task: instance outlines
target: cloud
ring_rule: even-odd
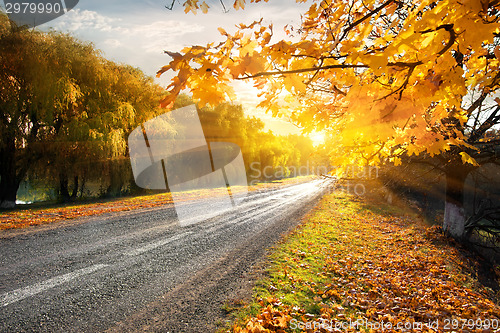
[[[116,39],[107,39],[103,41],[102,44],[108,47],[110,47],[114,48],[123,46],[123,43],[120,41]]]
[[[118,18],[102,15],[95,11],[77,9],[69,12],[63,17],[53,23],[54,28],[63,31],[69,31],[93,40],[101,47],[106,48],[110,47],[112,48],[121,47],[127,45],[134,45],[134,50],[140,50],[144,53],[152,53],[161,54],[165,49],[172,50],[177,50],[185,47],[182,36],[191,33],[199,33],[204,31],[205,27],[199,24],[178,20],[158,20],[151,23],[144,24],[139,20],[130,20],[124,17]]]
[[[53,26],[58,30],[67,31],[90,30],[88,29],[111,32],[113,31],[120,32],[121,28],[116,24],[122,20],[121,19],[108,17],[100,14],[94,11],[77,9],[75,9],[70,11],[55,22],[57,23]]]
[[[175,50],[183,47],[182,43],[181,43],[183,35],[191,33],[201,33],[205,28],[198,24],[192,24],[181,21],[166,20],[164,21],[157,21],[150,24],[133,26],[128,29],[128,35],[139,37],[143,39],[142,43],[144,52],[152,52],[156,53],[161,52],[166,49]]]

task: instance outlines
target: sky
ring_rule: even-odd
[[[148,75],[154,76],[161,67],[169,63],[171,59],[164,51],[178,52],[186,46],[205,45],[209,42],[218,42],[224,40],[216,28],[222,27],[229,32],[236,31],[235,24],[250,23],[263,17],[265,22],[274,24],[275,38],[284,37],[283,27],[287,24],[298,26],[301,21],[300,14],[308,10],[305,4],[298,4],[293,0],[275,0],[268,3],[248,4],[245,10],[234,10],[231,1],[224,2],[227,12],[224,12],[220,0],[206,0],[210,8],[209,13],[185,14],[182,5],[182,0],[175,0],[172,11],[165,7],[172,5],[172,0],[80,0],[75,8],[62,16],[38,27],[42,30],[54,29],[59,31],[68,32],[82,40],[92,42],[96,48],[101,50],[106,58],[116,62],[129,64],[142,70]],[[248,114],[257,116],[265,122],[267,128],[278,134],[299,133],[300,129],[289,123],[275,118],[254,107],[257,103],[256,91],[249,84],[237,83],[237,103],[242,103]],[[166,87],[173,74],[164,75],[156,81]],[[319,141],[321,136],[312,140]]]

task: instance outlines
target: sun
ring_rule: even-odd
[[[325,140],[325,133],[321,131],[317,132],[318,131],[312,131],[312,132],[308,134],[309,138],[313,141],[314,146],[318,146],[319,145],[324,144]]]

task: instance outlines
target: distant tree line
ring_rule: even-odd
[[[44,189],[61,201],[69,201],[88,196],[111,197],[140,192],[134,183],[128,156],[127,137],[131,131],[142,123],[167,111],[160,108],[160,100],[165,97],[165,90],[140,70],[127,65],[115,63],[104,58],[92,44],[80,41],[70,35],[52,31],[47,33],[32,29],[14,29],[5,15],[0,16],[0,208],[14,208],[20,183],[29,184],[29,190]],[[224,104],[213,108],[201,108],[199,112],[207,140],[234,142],[240,145],[248,171],[249,163],[257,161],[261,167],[269,166],[273,168],[305,165],[308,159],[314,158],[314,148],[310,139],[300,136],[281,137],[264,131],[264,123],[257,118],[245,116],[241,105]],[[193,103],[188,96],[181,95],[177,99],[175,108]]]

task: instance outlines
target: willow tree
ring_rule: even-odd
[[[140,70],[127,66],[119,65],[104,59],[92,44],[82,42],[66,34],[55,32],[45,33],[35,30],[12,28],[4,15],[0,16],[0,208],[15,207],[16,195],[20,182],[25,179],[28,171],[36,167],[36,173],[56,180],[61,198],[67,200],[71,196],[68,189],[69,178],[74,179],[74,193],[83,172],[79,167],[86,165],[88,169],[99,170],[101,182],[104,177],[102,160],[107,166],[109,179],[108,192],[121,187],[121,171],[112,169],[118,164],[128,165],[126,143],[128,133],[138,125],[159,112],[158,104],[165,92]]]
[[[0,15],[0,141],[0,207],[11,207],[15,205],[17,190],[29,167],[42,155],[45,148],[43,142],[49,139],[58,128],[67,109],[73,109],[73,104],[79,94],[74,81],[70,78],[57,62],[54,46],[43,34],[36,31],[19,31],[11,28],[6,15]]]
[[[330,130],[337,141],[329,143],[336,163],[345,164],[358,163],[377,164],[389,161],[399,164],[403,155],[423,155],[438,156],[446,176],[446,201],[444,226],[452,235],[460,237],[464,227],[463,190],[464,180],[468,173],[479,165],[495,159],[496,144],[485,138],[485,133],[500,121],[500,105],[494,98],[499,86],[499,0],[440,0],[434,1],[388,0],[313,1],[305,13],[300,27],[286,27],[288,34],[294,37],[277,40],[273,36],[273,26],[264,24],[262,20],[239,26],[236,32],[231,34],[220,28],[223,42],[185,48],[180,52],[169,52],[173,60],[159,71],[159,75],[167,71],[176,71],[169,88],[171,95],[162,102],[168,106],[181,90],[188,88],[201,103],[216,104],[234,97],[231,83],[236,80],[250,80],[260,92],[260,106],[277,115],[287,113],[307,130]],[[185,1],[186,11],[207,10],[206,2]],[[245,0],[235,0],[235,9],[244,8]]]

